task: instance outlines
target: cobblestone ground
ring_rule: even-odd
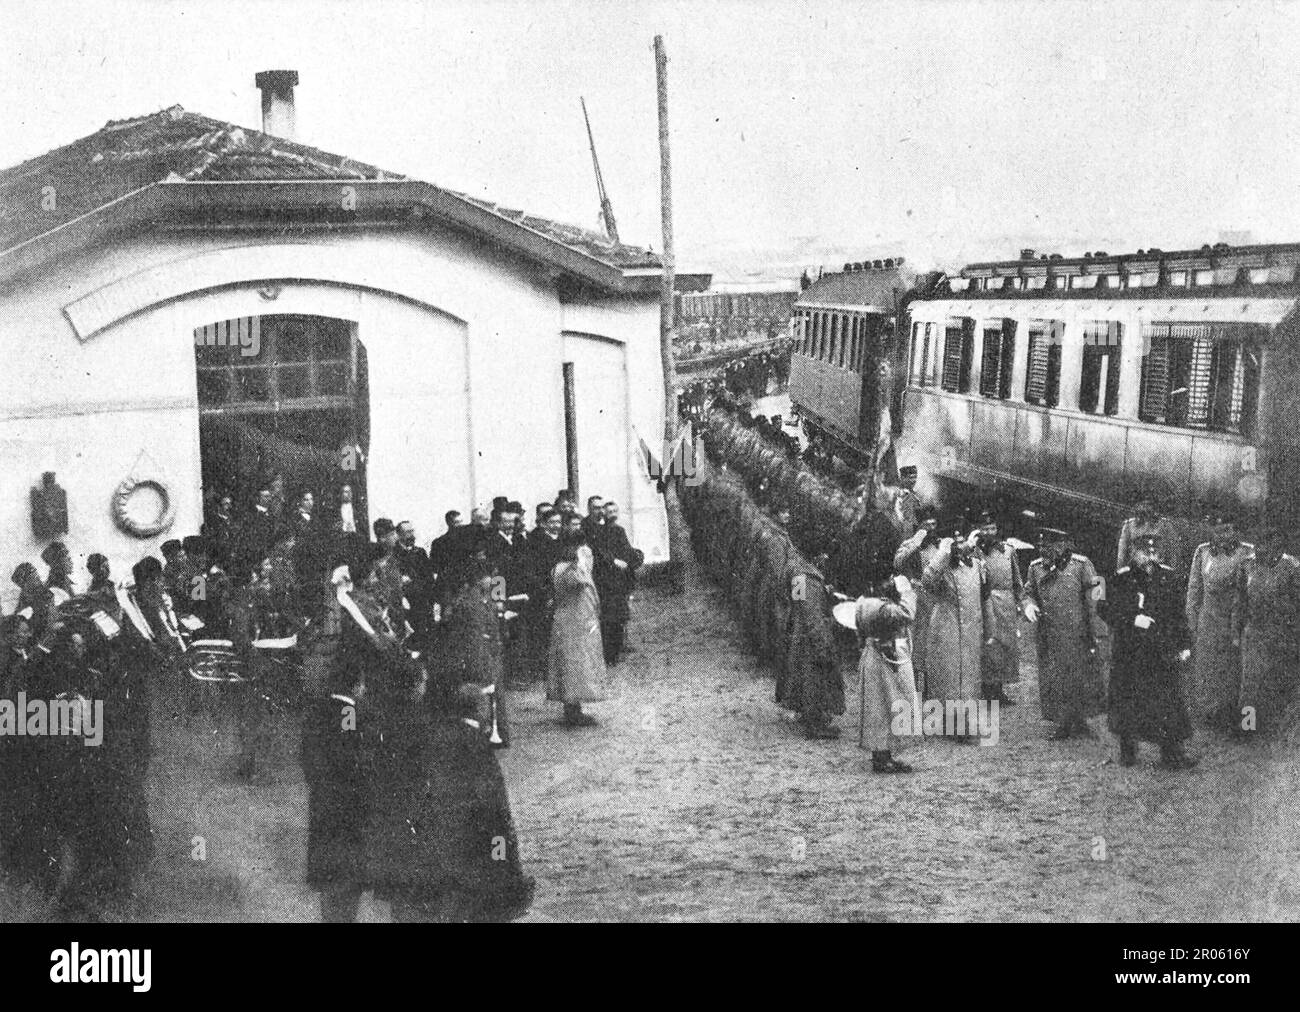
[[[1146,745],[1137,768],[1118,768],[1112,738],[1051,743],[1038,711],[1032,652],[1024,649],[1025,679],[1010,691],[1022,704],[1002,711],[999,744],[980,748],[931,739],[906,753],[918,770],[910,776],[876,777],[856,743],[857,684],[847,643],[843,663],[850,690],[842,740],[810,743],[772,702],[773,680],[747,652],[721,593],[692,566],[689,593],[678,599],[653,586],[638,593],[628,639],[636,651],[610,672],[610,701],[589,707],[601,725],[578,731],[561,726],[539,687],[511,694],[514,745],[502,754],[526,866],[539,882],[530,921],[587,920],[1295,920],[1300,912],[1300,789],[1294,744],[1197,739],[1201,765],[1188,773],[1163,773]],[[228,724],[161,703],[155,715],[155,757],[149,797],[158,850],[137,901],[104,917],[149,920],[315,920],[317,898],[303,885],[306,817],[294,722],[286,718],[271,748],[273,759],[250,787],[231,777],[232,743]],[[32,897],[2,888],[0,917],[43,920],[47,912]],[[388,920],[387,906],[367,898],[364,919]]]

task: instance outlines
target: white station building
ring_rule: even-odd
[[[353,484],[365,517],[413,521],[422,544],[443,532],[442,513],[507,495],[531,508],[565,486],[619,501],[630,537],[651,562],[668,557],[663,503],[638,451],[640,438],[657,447],[663,433],[663,377],[659,349],[660,260],[651,252],[304,146],[292,140],[294,71],[259,73],[264,131],[246,129],[175,108],[109,124],[91,136],[0,172],[0,442],[4,454],[0,549],[6,606],[17,596],[6,575],[58,537],[81,565],[92,551],[108,555],[117,579],[165,540],[199,532],[207,503],[222,492],[235,496],[237,512],[278,471],[288,490],[311,489],[325,517],[341,484]],[[66,493],[67,533],[53,535],[40,507],[60,501]]]

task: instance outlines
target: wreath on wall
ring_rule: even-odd
[[[136,473],[140,459],[131,474],[120,483],[113,494],[111,504],[111,513],[116,526],[126,533],[140,539],[151,538],[170,529],[175,519],[175,506],[169,490],[160,479],[138,477]]]

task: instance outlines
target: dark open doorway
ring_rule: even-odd
[[[288,314],[237,318],[207,325],[194,330],[200,418],[200,448],[205,514],[222,495],[231,495],[237,512],[247,511],[255,496],[277,474],[283,475],[286,494],[291,497],[311,490],[317,503],[317,515],[329,523],[336,517],[340,491],[344,483],[352,487],[358,529],[366,531],[366,464],[369,442],[369,410],[366,354],[352,322],[329,317]]]

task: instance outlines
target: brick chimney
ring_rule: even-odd
[[[255,74],[255,84],[261,90],[262,132],[288,140],[295,140],[295,115],[293,91],[299,80],[297,70],[268,70]]]

